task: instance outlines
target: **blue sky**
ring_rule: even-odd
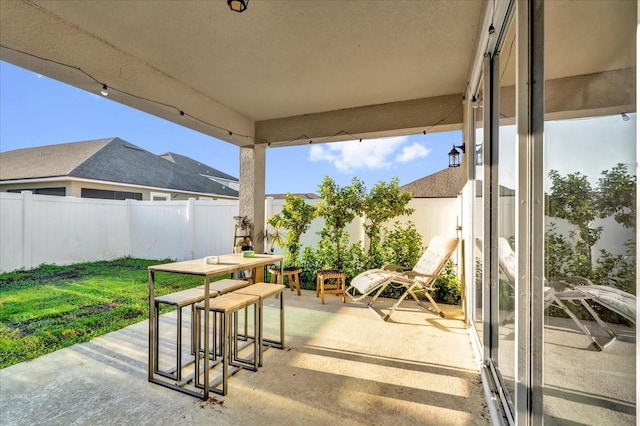
[[[239,176],[239,149],[233,145],[112,101],[98,94],[87,92],[4,62],[0,62],[0,152],[30,147],[113,137],[118,137],[156,154],[170,151],[187,156],[232,175]],[[305,192],[317,192],[317,188],[324,176],[329,175],[340,185],[348,185],[355,175],[370,188],[379,181],[388,181],[397,176],[403,185],[446,168],[448,164],[448,153],[454,143],[461,144],[461,131],[420,134],[412,136],[292,147],[271,148],[267,149],[266,180],[266,193]]]

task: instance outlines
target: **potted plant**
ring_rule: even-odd
[[[283,229],[279,226],[275,226],[268,223],[263,238],[267,245],[265,254],[274,254],[275,246],[282,247],[284,246],[285,237],[283,231]]]
[[[241,251],[252,250],[253,248],[253,244],[251,239],[252,229],[252,224],[250,220],[247,216],[234,216],[234,220],[236,221],[235,240],[234,247],[240,247]]]

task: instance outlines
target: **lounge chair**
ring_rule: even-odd
[[[544,296],[545,310],[551,306],[559,308],[569,316],[580,330],[590,338],[595,349],[601,351],[618,339],[617,335],[608,324],[603,321],[593,308],[587,301],[595,302],[615,312],[632,323],[636,324],[636,296],[612,287],[601,285],[595,285],[588,279],[581,277],[553,277],[548,280],[544,289]],[[515,281],[515,254],[506,239],[499,238],[498,250],[500,267],[512,286]],[[609,337],[604,344],[599,343],[584,323],[566,306],[565,302],[582,305]],[[503,323],[513,318],[509,316]]]
[[[347,295],[356,302],[374,294],[368,304],[370,308],[383,291],[390,285],[406,289],[383,319],[387,321],[402,301],[409,295],[421,306],[427,310],[434,312],[444,318],[445,315],[429,293],[433,288],[435,281],[444,266],[453,253],[458,243],[458,239],[454,237],[434,236],[427,248],[413,269],[396,265],[386,265],[379,269],[374,269],[363,272],[353,279],[346,291]],[[415,291],[423,291],[431,304],[432,308],[427,305],[417,297]]]

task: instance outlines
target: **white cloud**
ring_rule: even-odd
[[[350,172],[362,169],[389,169],[393,164],[392,160],[394,152],[407,140],[407,136],[390,138],[362,140],[362,142],[356,141],[352,141],[311,146],[310,155],[309,157],[310,161],[327,161],[334,164],[337,170],[344,172]]]
[[[424,146],[417,143],[413,143],[412,145],[402,148],[402,152],[396,156],[396,161],[401,163],[405,163],[416,159],[421,158],[428,156],[431,150],[424,147]]]

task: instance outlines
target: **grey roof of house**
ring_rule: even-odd
[[[461,166],[454,168],[447,168],[428,176],[422,178],[400,187],[401,192],[411,192],[414,198],[455,198],[460,194],[466,182],[466,174]],[[515,195],[515,190],[501,185],[499,187],[499,196],[503,197]],[[477,194],[482,194],[482,181],[477,181]]]
[[[113,138],[21,149],[0,153],[0,180],[33,179],[53,177],[73,177],[125,184],[232,197],[238,197],[238,192],[210,179],[204,177],[117,137]]]
[[[228,174],[191,158],[183,155],[171,152],[160,154],[161,157],[178,165],[191,171],[196,174],[220,178],[238,182],[238,178]]]
[[[313,193],[293,193],[291,194],[299,198],[307,200],[320,199],[320,198],[317,194]],[[266,197],[271,197],[274,199],[285,199],[287,194],[286,193],[282,194],[283,193],[279,194],[266,194]]]
[[[466,181],[466,176],[462,167],[447,168],[428,176],[422,178],[400,187],[401,192],[411,192],[414,198],[454,198],[458,196],[462,190]]]

